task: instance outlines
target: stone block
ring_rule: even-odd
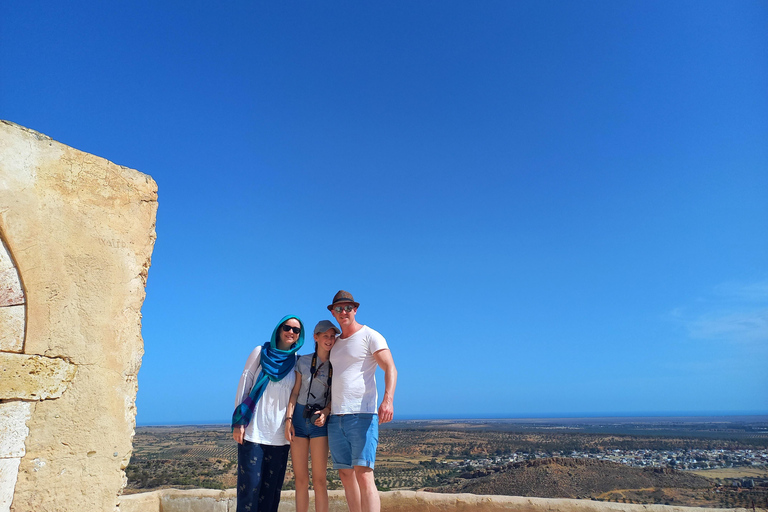
[[[26,424],[30,418],[32,407],[31,402],[13,401],[8,402],[0,402],[0,459],[11,458],[19,458],[25,456],[25,446],[24,441],[28,434],[28,428]]]
[[[8,268],[8,269],[0,271],[0,307],[7,306],[19,305],[24,303],[24,296],[19,278],[15,268]]]
[[[3,272],[11,268],[15,268],[13,261],[7,248],[4,243],[0,239],[0,272]]]
[[[3,272],[11,268],[15,268],[9,253],[3,242],[0,239],[0,272]]]
[[[161,510],[164,512],[228,512],[235,509],[236,505],[236,498],[234,490],[225,491],[201,490],[193,493],[166,491],[161,497]],[[281,498],[281,505],[278,512],[287,512]]]
[[[0,399],[41,400],[60,397],[76,375],[76,366],[62,359],[22,354],[0,353]]]
[[[160,491],[153,491],[150,492],[126,495],[119,496],[119,512],[161,512]]]
[[[4,459],[0,458],[0,512],[9,512],[13,497],[15,485],[17,480],[20,458],[16,458]]]
[[[0,307],[0,351],[7,352],[21,352],[23,348],[25,321],[25,308],[22,304],[16,306]]]

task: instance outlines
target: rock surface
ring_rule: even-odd
[[[158,189],[151,177],[59,143],[39,133],[5,121],[0,121],[0,369],[0,417],[14,404],[22,404],[26,411],[15,412],[9,427],[0,426],[0,446],[15,446],[14,452],[0,453],[0,512],[114,510],[125,479],[123,471],[130,457],[135,418],[136,379],[143,353],[140,312],[154,239]],[[24,434],[19,452],[19,433]]]

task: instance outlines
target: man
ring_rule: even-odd
[[[331,411],[328,426],[328,437],[334,468],[339,470],[350,512],[380,512],[380,500],[373,475],[378,438],[378,424],[391,421],[393,417],[393,401],[397,377],[397,371],[384,336],[369,327],[359,324],[355,318],[359,304],[349,292],[341,290],[334,296],[332,304],[328,306],[342,331],[331,352],[330,359],[333,369]],[[377,364],[385,372],[385,393],[377,414],[377,396],[375,373]]]

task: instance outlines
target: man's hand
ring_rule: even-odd
[[[245,426],[243,425],[239,425],[234,427],[233,433],[233,437],[235,441],[239,444],[243,445],[245,430]]]
[[[386,423],[392,421],[394,412],[393,404],[393,400],[385,395],[385,396],[378,410],[378,420],[379,424]]]

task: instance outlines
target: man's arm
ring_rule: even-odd
[[[391,353],[390,349],[383,349],[374,353],[373,355],[378,365],[385,372],[385,391],[384,396],[378,411],[379,424],[389,422],[393,419],[394,408],[393,407],[393,402],[397,378],[397,371]]]

